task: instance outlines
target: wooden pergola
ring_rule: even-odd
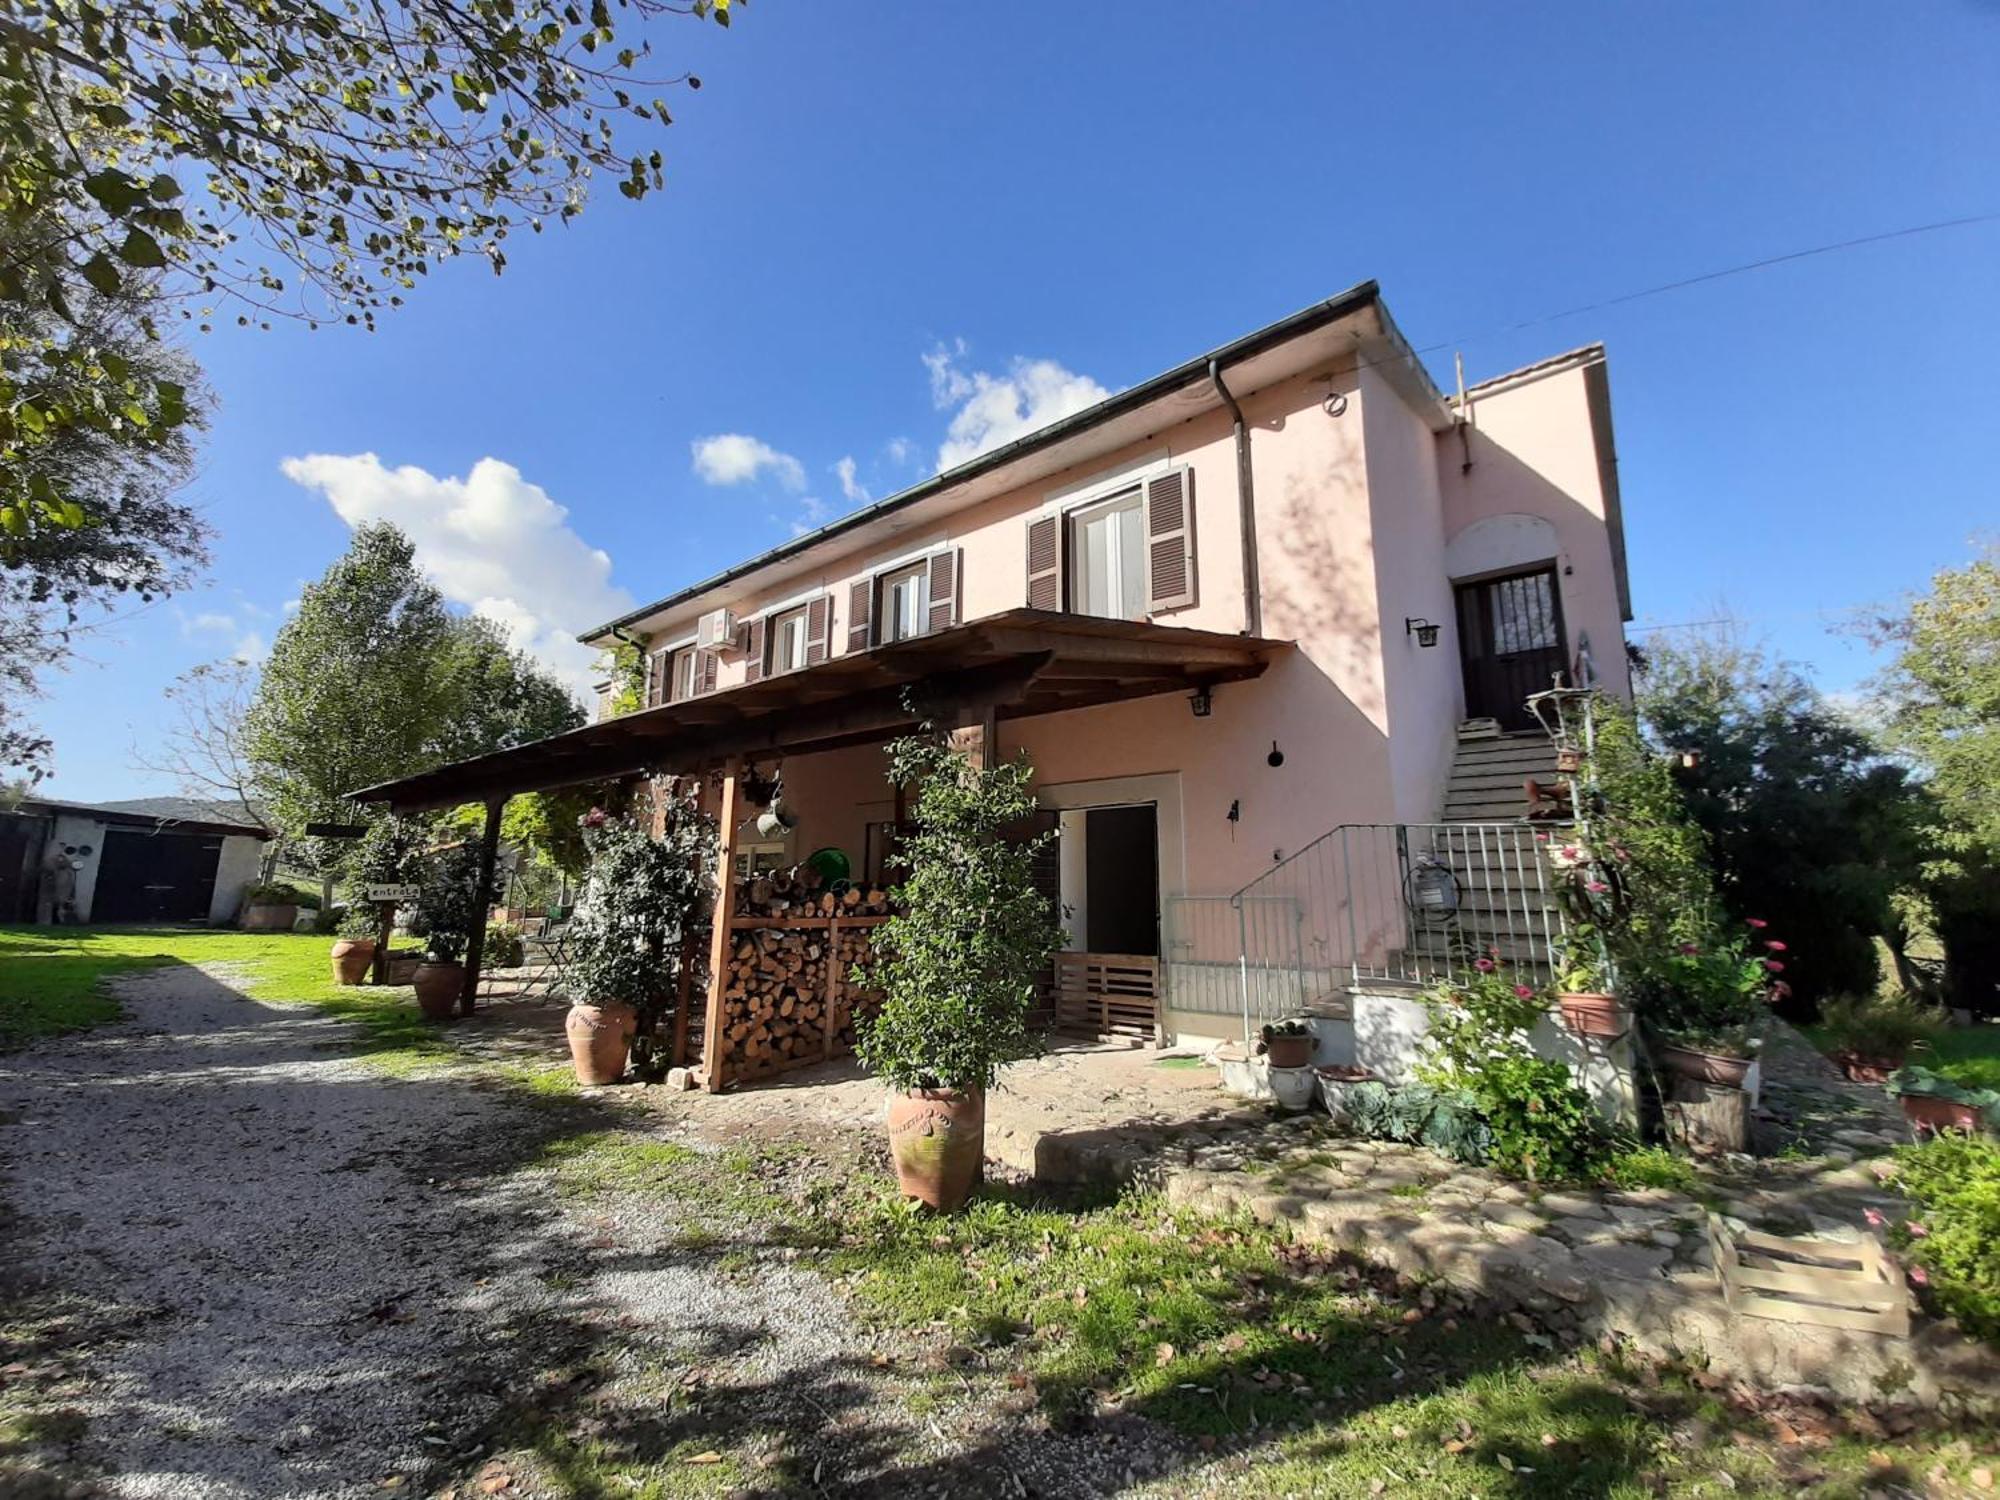
[[[759,758],[797,755],[884,740],[926,721],[950,729],[963,752],[982,761],[992,753],[997,722],[1197,689],[1260,676],[1284,641],[1020,608],[923,636],[826,659],[796,671],[612,718],[567,733],[360,790],[352,795],[402,814],[482,802],[487,810],[480,856],[480,911],[489,906],[502,810],[510,796],[642,775],[721,773],[721,839],[709,972],[710,1007],[720,996],[734,904],[733,866],[744,767]],[[470,1014],[483,956],[484,923],[471,934],[461,1012]]]

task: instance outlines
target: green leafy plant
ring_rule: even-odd
[[[317,907],[318,903],[316,898],[309,901],[302,898],[302,894],[291,885],[280,883],[259,883],[248,886],[244,891],[243,898],[248,905],[280,906],[284,905]]]
[[[424,937],[426,956],[434,963],[460,963],[469,945],[471,933],[483,917],[478,898],[478,849],[467,842],[438,850],[429,856],[413,913],[412,929]]]
[[[1894,1183],[1917,1204],[1918,1212],[1888,1226],[1890,1239],[1910,1263],[1910,1277],[1945,1312],[1959,1319],[1967,1329],[1990,1340],[2000,1340],[2000,1143],[1986,1137],[1945,1133],[1913,1146],[1900,1147],[1895,1156]]]
[[[525,962],[525,943],[522,931],[518,926],[503,923],[491,925],[487,928],[482,955],[483,964],[489,968],[518,968]]]
[[[1926,1045],[1943,1030],[1946,1020],[1940,1012],[1898,992],[1869,996],[1843,997],[1826,1003],[1822,1009],[1821,1027],[1835,1055],[1849,1054],[1859,1059],[1899,1062],[1914,1048]]]
[[[900,863],[908,873],[894,893],[900,910],[877,929],[878,956],[859,981],[882,992],[880,1007],[858,1024],[857,1051],[867,1067],[896,1089],[985,1089],[995,1083],[1001,1065],[1036,1051],[1026,1020],[1037,978],[1064,938],[1054,909],[1033,883],[1033,862],[1050,835],[1019,838],[1014,831],[1037,808],[1026,757],[979,768],[931,733],[897,739],[889,747],[891,780],[917,789],[913,832],[904,842]]]
[[[379,936],[379,920],[376,909],[371,903],[359,902],[348,905],[342,909],[335,928],[337,935],[343,938],[376,940]]]
[[[1749,1056],[1755,1028],[1782,983],[1777,977],[1785,968],[1783,941],[1758,937],[1766,924],[1753,918],[1747,932],[1725,933],[1701,923],[1675,942],[1668,953],[1653,956],[1631,989],[1637,1012],[1653,1034],[1664,1041],[1733,1056]]]
[[[1349,1130],[1360,1137],[1423,1145],[1453,1160],[1472,1166],[1485,1161],[1492,1140],[1475,1098],[1463,1091],[1438,1089],[1420,1081],[1396,1086],[1371,1080],[1355,1083],[1345,1094],[1344,1122]]]
[[[1906,1066],[1891,1075],[1884,1083],[1884,1089],[1894,1097],[1927,1097],[1972,1107],[1980,1112],[1989,1129],[2000,1129],[2000,1090],[1963,1085],[1940,1073],[1918,1066]]]

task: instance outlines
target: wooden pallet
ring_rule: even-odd
[[[1151,1040],[1159,1025],[1160,963],[1156,956],[1063,952],[1056,954],[1054,1008],[1057,1030],[1101,1036],[1135,1036]]]
[[[1721,1217],[1709,1212],[1708,1231],[1726,1304],[1740,1314],[1794,1323],[1875,1333],[1907,1339],[1910,1332],[1910,1297],[1899,1265],[1874,1236],[1865,1233],[1853,1244],[1778,1236],[1753,1230],[1733,1234]]]

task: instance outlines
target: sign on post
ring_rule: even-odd
[[[366,887],[366,899],[371,902],[393,902],[397,903],[413,901],[420,897],[421,887],[415,884],[376,884]]]

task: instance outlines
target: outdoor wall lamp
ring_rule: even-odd
[[[1209,686],[1203,685],[1194,690],[1189,697],[1189,702],[1193,716],[1197,718],[1205,718],[1211,716],[1213,700]]]
[[[1420,648],[1431,648],[1437,646],[1440,627],[1422,618],[1406,617],[1406,636],[1414,633]]]

